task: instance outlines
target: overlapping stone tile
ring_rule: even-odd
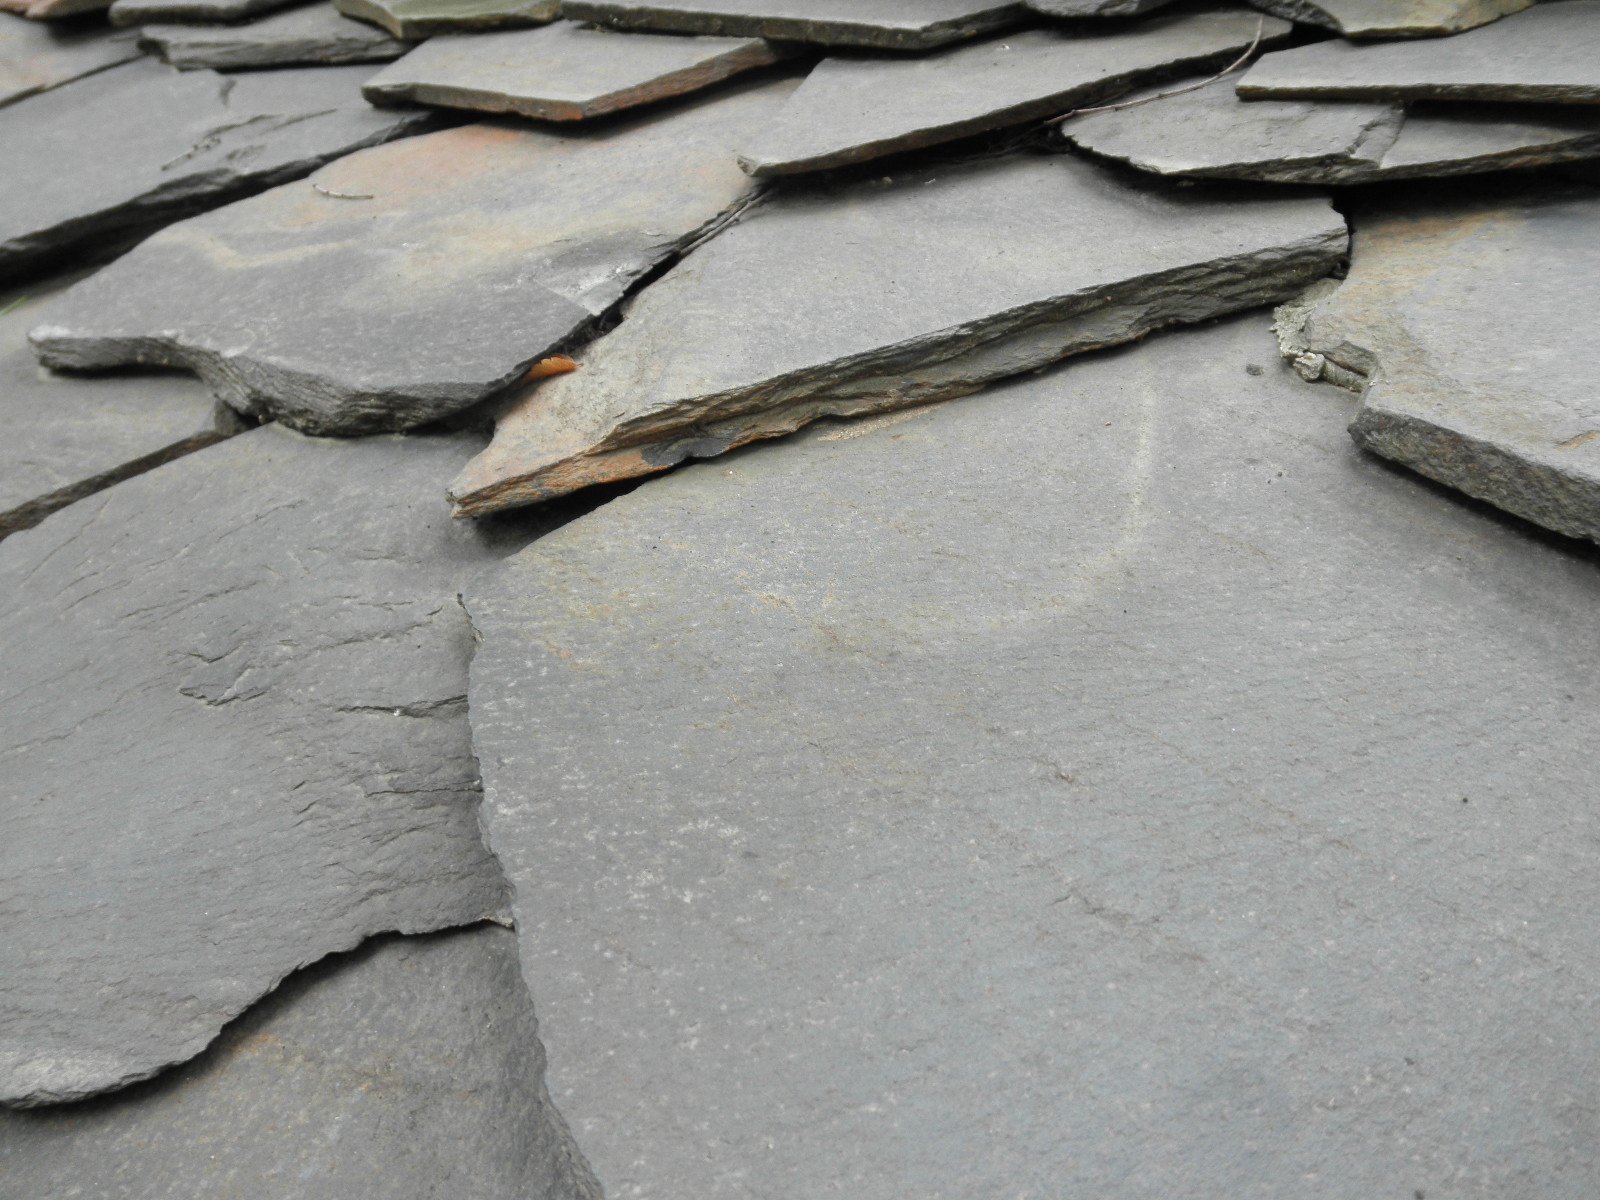
[[[422,1197],[444,1188],[475,1200],[573,1200],[595,1196],[591,1180],[543,1086],[544,1056],[510,931],[491,926],[420,938],[387,938],[299,973],[228,1029],[202,1057],[154,1083],[102,1102],[0,1115],[0,1173],[18,1196],[190,1200],[249,1196],[253,1200],[304,1200],[308,1197]]]
[[[466,591],[477,634],[470,711],[485,780],[487,835],[515,881],[519,936],[549,1061],[550,1091],[608,1194],[686,1200],[763,1196],[1224,1196],[1262,1200],[1319,1188],[1338,1195],[1586,1195],[1600,1177],[1600,1158],[1581,1114],[1600,1104],[1589,1029],[1600,982],[1600,849],[1593,837],[1593,747],[1600,730],[1600,577],[1593,567],[1351,452],[1338,393],[1303,387],[1279,364],[1263,314],[1093,358],[899,421],[838,428],[654,480],[511,558]]]
[[[414,426],[442,417],[492,395],[620,300],[628,287],[725,212],[752,196],[754,185],[735,163],[732,147],[773,114],[794,85],[779,81],[735,89],[664,117],[570,133],[491,125],[461,127],[349,156],[313,178],[171,227],[68,293],[51,322],[34,331],[34,342],[51,365],[90,369],[152,360],[196,370],[231,406],[317,432],[349,433]]]
[[[221,70],[319,64],[324,65],[389,61],[404,55],[412,46],[369,24],[342,16],[329,3],[321,2],[271,15],[244,25],[154,24],[143,26],[139,42],[171,64],[183,69],[206,68]]]
[[[1353,39],[1373,39],[1444,36],[1459,33],[1528,8],[1537,0],[1251,0],[1257,7],[1292,20],[1327,28]]]
[[[1020,0],[645,0],[562,0],[562,15],[575,20],[592,21],[632,30],[770,38],[825,45],[897,50],[926,50],[1017,23],[1025,11]]]
[[[559,12],[559,0],[335,0],[339,11],[351,17],[370,22],[403,39],[419,39],[445,33],[538,25],[554,20]]]
[[[1333,40],[1264,55],[1238,82],[1239,94],[1248,98],[1373,99],[1420,99],[1583,104],[1600,103],[1600,57],[1593,50],[1600,42],[1600,0],[1547,0],[1530,9],[1487,26],[1448,38],[1364,45]]]
[[[1251,43],[1264,24],[1258,14],[1238,7],[1219,7],[1162,16],[1107,31],[1037,29],[912,59],[831,58],[816,66],[779,118],[746,148],[740,159],[754,175],[774,175],[838,167],[1050,116],[1121,94],[1154,77],[1226,63]],[[1267,17],[1264,38],[1270,43],[1290,31],[1289,24]]]
[[[103,11],[109,6],[111,0],[0,0],[0,12],[12,13],[34,20],[55,20]]]
[[[47,308],[50,297],[64,284],[54,281],[18,294],[0,292],[0,426],[6,433],[0,441],[0,538],[35,524],[54,511],[106,487],[238,432],[239,420],[196,382],[178,377],[143,374],[97,379],[57,375],[38,368],[25,334]]]
[[[870,413],[973,392],[995,378],[1031,370],[1064,356],[1139,338],[1164,326],[1206,319],[1264,302],[1329,271],[1346,251],[1344,221],[1321,198],[1266,199],[1134,191],[1088,163],[1061,157],[1035,156],[910,171],[896,179],[785,199],[757,211],[692,254],[631,302],[619,327],[587,349],[576,372],[535,385],[513,400],[499,418],[492,446],[470,464],[450,489],[463,516],[539,501],[589,485],[661,471],[687,458],[711,456],[753,440],[783,435],[824,416]]]
[[[29,20],[9,13],[0,13],[0,106],[137,58],[140,52],[131,38],[97,29],[63,28]]]
[[[1311,356],[1300,365],[1363,389],[1363,405],[1350,431],[1360,445],[1430,477],[1560,533],[1600,541],[1600,402],[1586,356],[1553,330],[1600,302],[1600,190],[1590,189],[1521,193],[1448,201],[1438,196],[1359,211],[1351,277],[1310,310],[1299,348]]]
[[[1061,126],[1064,137],[1080,149],[1166,176],[1340,185],[1406,178],[1436,177],[1600,159],[1600,108],[1577,106],[1487,106],[1421,103],[1408,111],[1398,102],[1240,100],[1226,78],[1193,91],[1163,96],[1153,93],[1136,106],[1080,116]]]
[[[1139,15],[1171,3],[1173,0],[1025,0],[1031,10],[1049,16],[1076,19],[1092,17],[1122,17]]]
[[[420,932],[481,920],[501,910],[504,880],[478,837],[478,780],[463,706],[470,633],[454,597],[464,576],[494,558],[490,547],[438,504],[438,485],[481,441],[471,436],[326,443],[271,426],[245,433],[84,500],[0,543],[0,659],[7,688],[0,702],[0,928],[0,1102],[22,1106],[73,1099],[135,1082],[201,1052],[222,1027],[294,970],[381,931]]]
[[[149,60],[116,67],[0,110],[0,154],[10,169],[0,175],[0,280],[28,273],[74,252],[94,251],[204,207],[305,174],[338,155],[428,128],[428,113],[377,111],[360,99],[359,86],[373,72],[365,66],[262,71],[230,79],[205,71],[181,72]]]
[[[161,23],[219,23],[243,20],[298,4],[302,0],[115,0],[110,9],[110,18],[113,24],[127,26]]]
[[[434,37],[366,83],[363,94],[374,103],[409,102],[562,121],[581,120],[688,94],[743,72],[777,62],[783,51],[762,39],[623,34],[563,21],[539,29]]]

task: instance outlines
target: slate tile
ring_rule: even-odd
[[[460,514],[471,515],[543,500],[593,484],[662,471],[689,457],[708,457],[753,440],[784,435],[823,416],[871,413],[971,393],[993,379],[1034,369],[1063,357],[1265,302],[1331,270],[1346,250],[1345,225],[1324,200],[1143,193],[1076,159],[1036,156],[912,171],[892,180],[791,197],[762,208],[697,250],[632,301],[620,326],[582,353],[578,371],[531,386],[513,397],[498,421],[494,441],[451,486]]]
[[[1075,19],[1095,17],[1122,17],[1139,15],[1170,4],[1173,0],[1025,0],[1031,10],[1047,16]]]
[[[131,38],[97,29],[65,28],[28,20],[9,13],[0,13],[0,107],[18,100],[139,57],[139,50]]]
[[[575,20],[592,21],[632,30],[769,38],[825,45],[897,50],[926,50],[1018,23],[1025,10],[1019,0],[651,0],[645,4],[626,0],[563,0],[562,15]]]
[[[375,24],[399,38],[416,40],[444,33],[539,25],[554,20],[559,12],[559,0],[336,0],[336,7],[345,15]]]
[[[109,6],[110,0],[0,0],[0,12],[14,13],[33,20],[55,20],[103,11]]]
[[[244,25],[151,24],[142,27],[139,43],[179,69],[207,68],[225,70],[317,64],[322,65],[388,61],[406,54],[411,46],[370,25],[341,16],[329,3],[322,2],[270,15]]]
[[[1372,39],[1445,36],[1459,33],[1528,8],[1537,0],[1251,0],[1257,7],[1289,19],[1329,29],[1351,38]]]
[[[115,0],[110,9],[110,18],[113,25],[130,26],[160,23],[192,23],[211,24],[243,20],[297,5],[302,0]]]

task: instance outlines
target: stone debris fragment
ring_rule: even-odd
[[[142,28],[139,43],[180,69],[209,68],[219,70],[317,64],[323,65],[387,61],[401,57],[412,47],[369,24],[342,16],[330,3],[322,2],[268,16],[244,25],[151,24]]]
[[[71,252],[97,250],[191,212],[306,173],[339,155],[429,127],[428,113],[375,111],[358,93],[371,68],[339,67],[259,72],[228,78],[204,71],[180,72],[151,60],[124,64],[0,110],[0,154],[9,169],[0,173],[0,280],[33,271]]]
[[[1310,309],[1302,336],[1307,352],[1325,359],[1324,375],[1336,368],[1363,390],[1363,404],[1350,430],[1360,446],[1556,532],[1600,542],[1600,403],[1589,354],[1553,331],[1600,304],[1600,191],[1555,189],[1526,194],[1363,207],[1358,216],[1351,275],[1341,286]]]
[[[115,0],[110,9],[110,20],[115,25],[129,26],[159,23],[219,23],[240,21],[297,4],[302,0]]]
[[[772,116],[794,85],[782,81],[734,90],[663,118],[570,133],[491,125],[461,127],[349,156],[306,180],[173,226],[67,293],[51,322],[34,331],[35,346],[51,366],[95,369],[130,363],[158,363],[196,370],[235,409],[319,433],[360,433],[421,425],[472,405],[501,389],[620,300],[630,285],[755,191],[731,149]]]
[[[445,33],[538,25],[553,21],[559,13],[559,0],[334,0],[338,10],[348,16],[375,24],[399,38],[415,40]]]
[[[740,157],[747,170],[762,176],[838,167],[1055,115],[1116,96],[1154,77],[1226,64],[1250,44],[1264,24],[1256,13],[1236,8],[1214,8],[1163,16],[1107,31],[1037,29],[912,59],[832,58],[816,67],[775,122],[758,135]],[[1263,40],[1270,45],[1291,31],[1287,22],[1267,17]]]
[[[1369,45],[1327,41],[1264,55],[1238,82],[1239,95],[1249,98],[1352,99],[1419,99],[1582,104],[1600,103],[1600,0],[1547,0],[1526,11],[1484,27],[1448,38]]]
[[[1482,1194],[1587,1195],[1598,1175],[1592,1141],[1571,1117],[1600,1105],[1587,1012],[1600,988],[1600,846],[1590,837],[1600,705],[1600,572],[1348,452],[1346,406],[1279,367],[1260,315],[1164,337],[875,428],[820,433],[654,481],[568,525],[475,580],[464,597],[478,636],[469,709],[485,781],[485,832],[513,880],[518,930],[556,1099],[607,1195],[699,1200],[782,1197],[1293,1196],[1338,1163],[1337,1195]]]
[[[408,102],[562,121],[587,119],[700,90],[737,74],[777,62],[783,52],[762,39],[623,34],[562,21],[538,29],[438,37],[428,41],[369,81],[362,91],[372,103]]]
[[[1259,8],[1285,18],[1333,30],[1351,39],[1373,39],[1444,36],[1459,33],[1528,8],[1537,0],[1249,0]]]
[[[592,21],[630,30],[768,38],[835,46],[898,50],[926,50],[1018,23],[1025,11],[1021,0],[643,0],[563,0],[562,15],[575,20]]]
[[[1131,107],[1080,116],[1062,125],[1063,136],[1080,148],[1143,170],[1170,176],[1331,185],[1359,184],[1388,179],[1436,177],[1600,159],[1600,109],[1583,106],[1520,106],[1516,108],[1420,103],[1408,111],[1399,103],[1240,100],[1226,78],[1192,91],[1150,99]]]
[[[1209,318],[1280,298],[1332,269],[1347,249],[1344,221],[1321,199],[1265,200],[1137,193],[1087,163],[1065,158],[1030,157],[911,172],[896,179],[773,203],[701,248],[632,301],[620,326],[583,353],[580,369],[515,395],[499,418],[492,446],[470,464],[450,489],[461,516],[542,501],[593,484],[662,471],[688,458],[712,456],[753,440],[781,436],[828,415],[859,415],[972,393],[993,379],[1038,368],[1061,357],[1140,338],[1155,329]]]
[[[132,1083],[200,1053],[222,1027],[294,970],[380,931],[422,932],[479,920],[501,911],[504,881],[477,834],[478,782],[463,706],[471,635],[454,597],[464,577],[493,556],[436,502],[438,484],[480,441],[470,436],[327,443],[271,426],[244,433],[82,501],[0,544],[0,657],[7,686],[0,702],[0,894],[6,897],[0,946],[0,1103],[30,1105],[74,1099]]]
[[[38,523],[54,511],[120,481],[229,436],[240,428],[238,419],[195,381],[145,374],[96,379],[58,375],[40,370],[28,345],[26,331],[47,308],[49,299],[63,284],[53,281],[17,294],[0,293],[0,429],[0,538]]]
[[[388,937],[296,974],[233,1025],[200,1058],[141,1088],[98,1104],[0,1114],[0,1173],[15,1196],[286,1200],[439,1195],[438,1186],[473,1200],[575,1200],[596,1196],[594,1183],[544,1088],[544,1054],[518,961],[513,933],[493,925],[426,937]]]
[[[140,52],[131,37],[93,29],[68,28],[30,21],[9,13],[0,13],[0,107],[138,57]]]

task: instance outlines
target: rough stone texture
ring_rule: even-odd
[[[322,442],[266,426],[99,493],[0,543],[0,677],[0,896],[0,1102],[25,1105],[72,1099],[140,1080],[202,1051],[223,1026],[294,970],[381,931],[423,932],[482,919],[503,905],[503,879],[478,838],[478,780],[463,705],[471,633],[454,598],[463,578],[493,556],[438,500],[439,485],[481,441],[475,437]]]
[[[1108,32],[1032,30],[915,59],[827,59],[816,67],[778,118],[740,157],[747,170],[758,175],[782,174],[842,166],[1058,114],[1120,94],[1144,81],[1179,71],[1223,65],[1251,43],[1262,23],[1257,14],[1237,9],[1219,9],[1156,17]],[[1266,37],[1273,42],[1291,30],[1288,24],[1268,17]]]
[[[1558,532],[1600,541],[1600,403],[1589,354],[1553,332],[1600,304],[1600,190],[1585,190],[1444,202],[1439,196],[1391,209],[1365,209],[1358,213],[1352,270],[1347,282],[1311,310],[1303,332],[1306,349],[1365,383],[1363,406],[1351,430],[1359,444],[1421,473]]]
[[[152,23],[217,23],[242,20],[297,4],[301,0],[115,0],[111,7],[110,18],[114,25],[140,25]]]
[[[152,1084],[99,1102],[0,1116],[0,1172],[11,1195],[129,1200],[292,1200],[368,1196],[423,1200],[447,1194],[482,1200],[575,1200],[597,1194],[543,1086],[544,1056],[527,992],[519,974],[514,935],[496,926],[484,926],[425,938],[386,938],[297,974],[228,1029],[202,1057]]]
[[[0,174],[0,279],[32,272],[56,259],[153,228],[201,208],[305,174],[339,155],[427,128],[429,114],[377,111],[361,99],[359,89],[371,68],[341,67],[261,72],[229,79],[210,72],[179,72],[153,61],[138,61],[101,72],[0,111],[0,156],[10,169]]]
[[[776,202],[702,247],[633,300],[621,325],[584,353],[579,371],[538,384],[513,400],[498,422],[492,446],[470,464],[450,489],[463,516],[535,502],[592,484],[660,471],[691,457],[708,457],[753,440],[783,435],[826,415],[857,415],[973,392],[992,379],[1033,369],[1061,357],[1134,339],[1167,325],[1201,320],[1268,301],[1331,270],[1347,248],[1344,221],[1320,198],[1260,201],[1210,193],[1144,194],[1075,158],[1025,157],[906,173],[886,187],[879,182]]]
[[[485,780],[487,834],[515,882],[519,938],[549,1060],[549,1090],[609,1195],[671,1200],[823,1197],[1425,1197],[1588,1196],[1600,1189],[1596,1140],[1600,869],[1592,766],[1600,722],[1600,577],[1595,568],[1351,451],[1337,393],[1302,387],[1279,365],[1263,315],[1075,363],[960,404],[813,435],[657,479],[542,540],[467,589],[477,634],[470,709]]]
[[[142,28],[140,43],[180,69],[211,68],[220,70],[310,64],[335,64],[386,61],[403,56],[411,46],[368,24],[341,16],[329,3],[316,3],[239,26],[149,25]]]
[[[771,38],[825,45],[910,50],[933,48],[1016,23],[1025,10],[1018,0],[654,0],[645,4],[627,0],[563,0],[562,14],[575,20],[594,21],[625,29]]]
[[[369,81],[362,91],[374,103],[410,102],[563,121],[581,120],[690,93],[745,71],[777,62],[782,52],[763,40],[617,33],[560,21],[540,29],[440,37],[428,41]]]
[[[1168,4],[1173,0],[1026,0],[1027,7],[1034,11],[1045,15],[1065,18],[1118,17],[1138,15]]]
[[[110,0],[0,0],[0,12],[17,14],[33,20],[53,20],[102,11],[108,7]]]
[[[203,447],[239,430],[238,419],[195,381],[170,376],[136,375],[97,379],[56,375],[39,368],[27,343],[26,332],[47,308],[49,297],[64,285],[60,281],[32,288],[25,294],[0,294],[0,426],[6,433],[0,440],[0,538],[37,523],[52,512],[121,480]]]
[[[1249,0],[1259,8],[1286,18],[1330,29],[1352,38],[1395,38],[1452,35],[1528,8],[1536,0]]]
[[[1436,177],[1600,159],[1600,108],[1569,106],[1519,106],[1511,111],[1420,103],[1408,113],[1397,103],[1240,100],[1227,79],[1202,88],[1120,110],[1083,115],[1062,125],[1063,136],[1078,147],[1143,170],[1176,177],[1237,179],[1310,184],[1358,184],[1386,179]]]
[[[1239,80],[1238,93],[1248,98],[1373,99],[1434,99],[1515,102],[1600,103],[1600,0],[1548,0],[1518,15],[1454,37],[1418,42],[1365,45],[1328,41],[1265,55]]]
[[[559,12],[559,0],[335,0],[337,8],[345,15],[378,25],[398,38],[421,39],[444,33],[537,25],[554,20]]]
[[[107,35],[103,30],[55,27],[0,12],[0,106],[139,57],[139,51],[132,39],[124,35]]]
[[[51,365],[94,368],[157,361],[196,370],[231,406],[318,433],[352,433],[420,425],[469,406],[510,384],[537,360],[617,303],[628,287],[724,212],[752,195],[754,186],[733,161],[732,147],[775,112],[793,84],[780,82],[733,91],[666,117],[570,133],[476,124],[345,157],[315,177],[169,228],[68,293],[53,322],[34,331],[34,342]]]

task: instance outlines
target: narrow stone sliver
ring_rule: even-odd
[[[346,16],[369,22],[386,30],[396,38],[421,39],[440,34],[536,26],[555,20],[560,10],[559,0],[335,0],[335,7]]]
[[[1378,40],[1448,36],[1458,34],[1529,8],[1538,0],[1251,0],[1259,8],[1289,19],[1327,28],[1348,38]]]
[[[223,23],[241,21],[295,6],[300,0],[114,0],[108,13],[112,24],[122,26],[142,26],[148,24],[174,22],[190,24],[203,23]]]

